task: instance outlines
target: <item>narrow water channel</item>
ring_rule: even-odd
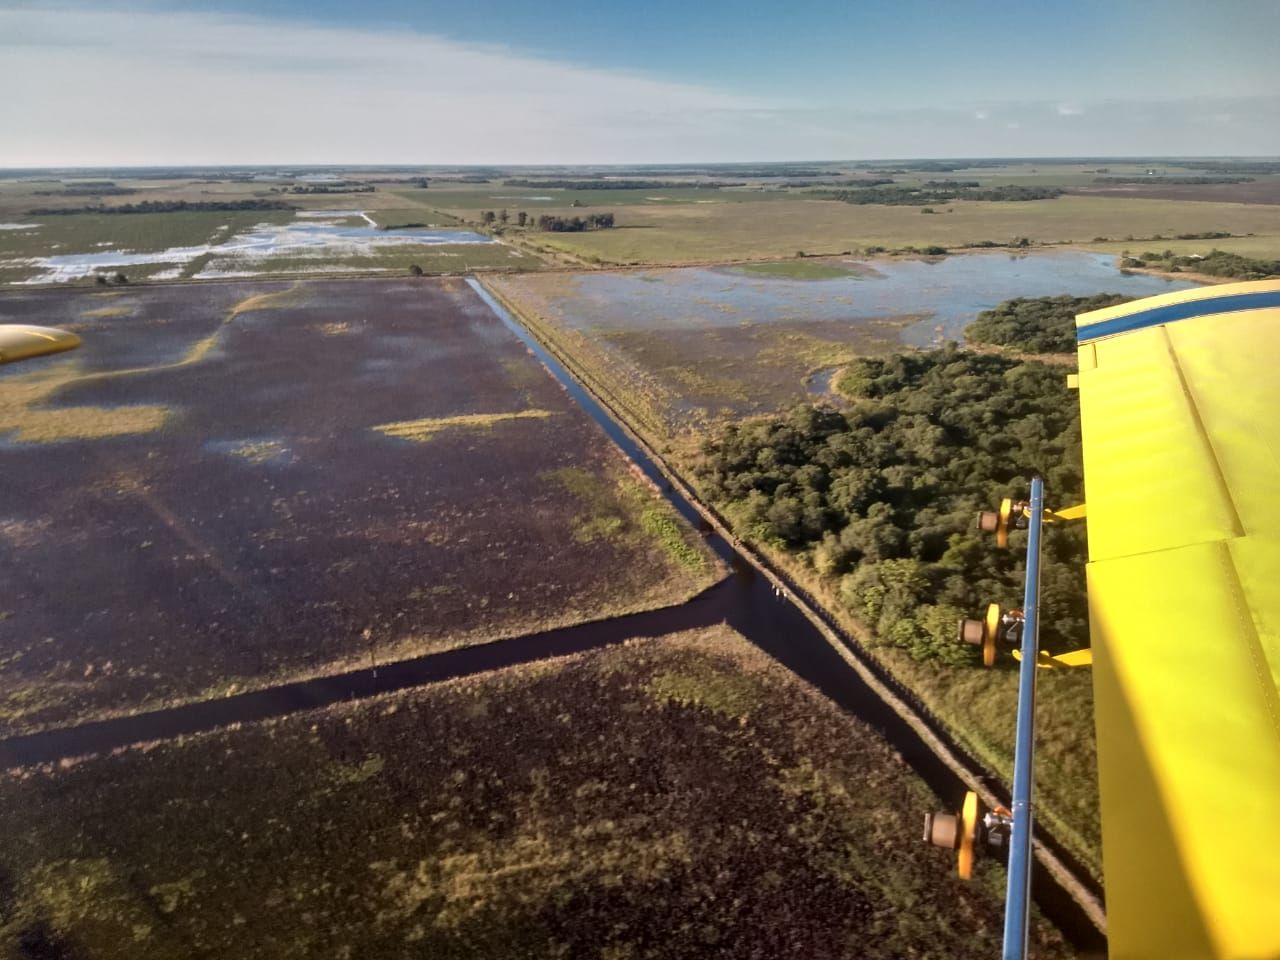
[[[477,280],[467,279],[472,289],[560,382],[580,406],[654,483],[676,510],[696,528],[704,530],[709,545],[734,571],[725,587],[725,620],[738,632],[859,719],[878,730],[942,801],[942,809],[959,809],[967,787],[899,714],[880,698],[844,660],[797,606],[776,590],[734,546],[712,530],[696,507],[676,488],[622,426]],[[1091,952],[1105,949],[1105,939],[1073,898],[1041,869],[1033,877],[1033,893],[1039,907],[1079,949]],[[1066,852],[1050,843],[1055,852],[1080,877],[1087,876]],[[971,770],[981,766],[949,743]],[[941,852],[920,844],[919,856],[936,856]],[[872,664],[867,664],[892,687],[900,686]],[[914,837],[903,837],[903,843],[920,842]]]

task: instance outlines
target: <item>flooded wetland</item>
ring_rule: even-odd
[[[1189,282],[1121,272],[1112,256],[1074,252],[1021,254],[972,254],[930,259],[849,258],[692,268],[491,278],[488,282],[513,307],[617,385],[644,424],[670,435],[704,426],[710,421],[772,412],[815,396],[814,382],[851,359],[962,338],[963,328],[981,312],[1009,298],[1111,292],[1141,297],[1195,285]]]
[[[80,333],[82,350],[33,366],[0,371],[0,580],[6,600],[0,630],[0,730],[7,734],[187,701],[687,599],[715,578],[715,565],[698,540],[462,281],[405,280],[171,286],[96,294],[50,291],[0,297],[0,321],[51,321]]]

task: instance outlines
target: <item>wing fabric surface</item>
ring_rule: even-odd
[[[1095,692],[1110,956],[1280,958],[1280,495],[1280,281],[1211,286],[1138,301],[1083,315],[1077,319],[1089,547],[1088,584]]]

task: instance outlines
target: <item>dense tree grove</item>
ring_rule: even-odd
[[[1076,349],[1075,317],[1079,314],[1126,302],[1134,298],[1116,294],[1100,294],[1087,297],[1075,297],[1067,295],[1036,298],[1017,298],[1005,301],[990,310],[984,311],[965,329],[965,337],[969,342],[999,345],[1030,353],[1073,353]]]
[[[606,213],[590,214],[585,217],[564,217],[544,214],[538,217],[537,225],[540,230],[556,232],[577,232],[588,230],[612,228],[615,224],[615,216],[611,211]]]
[[[1161,252],[1146,251],[1139,257],[1124,257],[1121,262],[1121,267],[1136,268],[1148,267],[1172,272],[1191,271],[1203,274],[1245,280],[1263,279],[1280,275],[1280,261],[1251,258],[1215,249],[1205,256],[1179,256],[1171,250]]]
[[[898,185],[883,187],[819,192],[819,195],[852,204],[921,205],[959,200],[982,201],[1025,201],[1051,199],[1061,196],[1065,191],[1058,187],[1046,186],[1035,187],[1011,185],[979,189],[936,181],[920,187]]]
[[[219,211],[264,210],[294,210],[298,208],[279,200],[253,199],[234,201],[207,201],[195,202],[174,200],[166,201],[149,201],[111,206],[91,206],[72,208],[43,208],[27,211],[32,216],[68,215],[73,214],[121,214]]]
[[[783,416],[729,426],[705,444],[697,473],[707,493],[747,535],[803,556],[819,574],[837,584],[843,603],[871,630],[874,642],[906,649],[914,658],[958,664],[975,663],[975,653],[956,639],[957,619],[980,612],[988,601],[1020,606],[1023,558],[1019,549],[1001,551],[972,527],[976,510],[993,508],[1001,496],[1024,496],[1032,473],[1045,475],[1052,505],[1078,503],[1083,489],[1078,405],[1061,368],[965,352],[951,345],[941,350],[856,361],[839,385],[855,403],[846,413],[803,405]],[[1070,526],[1052,528],[1046,539],[1042,579],[1044,644],[1057,650],[1087,644],[1083,530]]]

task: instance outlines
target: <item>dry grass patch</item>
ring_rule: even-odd
[[[81,314],[81,318],[91,319],[114,318],[131,315],[133,311],[130,307],[124,306],[107,306],[87,311]]]
[[[468,414],[437,418],[426,418],[396,422],[375,426],[370,428],[388,437],[422,443],[430,440],[440,432],[451,429],[487,430],[502,422],[531,419],[545,419],[554,415],[553,411],[541,409],[529,409],[510,413]]]
[[[79,360],[69,360],[37,371],[0,380],[0,434],[11,434],[14,441],[21,443],[45,443],[76,439],[94,439],[151,432],[163,428],[172,412],[170,407],[152,404],[109,407],[92,405],[42,409],[41,404],[66,385],[84,378],[77,375]]]

